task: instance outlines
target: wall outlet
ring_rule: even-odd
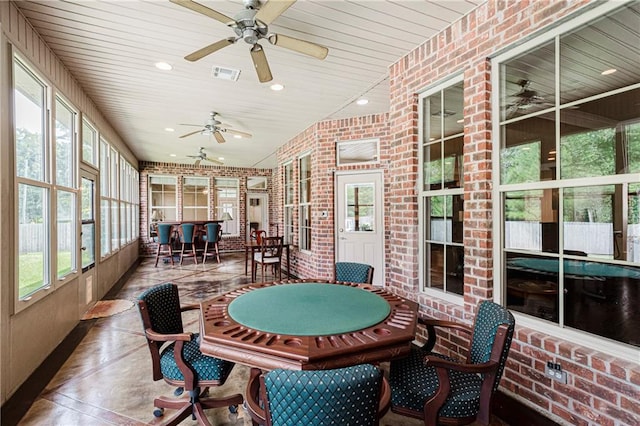
[[[548,361],[545,367],[545,375],[550,378],[558,381],[565,384],[567,383],[567,375],[566,371],[563,371],[560,364]]]

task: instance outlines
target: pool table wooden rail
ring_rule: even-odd
[[[201,303],[202,312],[200,346],[203,353],[249,366],[268,370],[276,368],[296,369],[297,370],[338,368],[363,363],[384,362],[396,357],[406,356],[409,352],[411,342],[414,338],[417,318],[417,304],[392,294],[370,284],[346,283],[338,283],[315,279],[304,279],[250,285]],[[314,336],[283,335],[266,332],[247,327],[233,320],[228,313],[228,305],[236,298],[251,291],[270,286],[307,282],[312,283],[325,282],[335,285],[343,285],[360,288],[381,296],[389,303],[391,310],[389,315],[381,322],[370,327],[341,334]]]

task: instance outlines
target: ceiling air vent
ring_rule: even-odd
[[[237,69],[234,69],[217,66],[213,66],[212,73],[213,78],[216,78],[226,80],[237,81],[239,77],[241,71]]]

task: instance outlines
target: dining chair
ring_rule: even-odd
[[[254,241],[258,244],[261,244],[263,238],[267,236],[266,231],[262,230],[257,230],[255,229],[251,231],[250,236],[250,240]]]
[[[198,263],[197,260],[195,245],[195,225],[190,223],[184,223],[180,225],[181,256],[180,254],[180,265],[182,265],[184,257],[193,257],[196,264]],[[188,248],[189,253],[185,253]]]
[[[219,223],[214,222],[212,223],[206,223],[206,236],[204,236],[205,240],[205,246],[204,248],[202,262],[205,263],[208,256],[215,256],[218,263],[220,263],[219,248],[219,243],[222,233],[222,228]],[[211,247],[211,251],[209,251],[210,245]]]
[[[260,250],[254,253],[252,272],[252,282],[255,282],[257,275],[257,268],[259,264],[261,268],[261,279],[264,283],[264,274],[265,270],[268,266],[272,266],[272,272],[275,278],[276,272],[278,272],[280,281],[282,277],[281,262],[283,243],[283,236],[278,237],[263,237],[261,241]]]
[[[336,262],[335,267],[335,280],[339,281],[361,283],[372,283],[374,270],[373,266],[364,263],[348,262]]]
[[[155,265],[157,268],[158,261],[161,254],[169,254],[171,260],[171,264],[174,265],[173,252],[171,242],[172,224],[158,224],[157,229],[158,243],[156,255]]]
[[[223,385],[234,367],[233,363],[201,354],[199,347],[199,334],[183,331],[182,312],[199,308],[199,304],[181,307],[177,285],[170,283],[164,283],[147,289],[138,298],[137,302],[143,325],[144,332],[151,355],[152,363],[153,381],[163,380],[169,384],[189,391],[189,398],[169,398],[161,396],[154,399],[154,416],[159,417],[163,416],[165,408],[178,410],[165,424],[177,424],[191,415],[193,420],[197,420],[200,425],[211,426],[204,413],[205,409],[228,406],[232,413],[237,412],[237,406],[243,403],[243,396],[239,394],[229,396],[207,397],[209,387]],[[175,392],[176,396],[182,392]]]
[[[419,323],[426,327],[428,332],[428,341],[421,347],[413,345],[409,356],[391,361],[389,379],[392,394],[391,410],[396,413],[424,420],[424,425],[433,426],[440,423],[453,424],[468,424],[476,421],[480,424],[489,425],[491,413],[491,400],[498,387],[507,358],[515,326],[514,317],[507,309],[490,301],[481,301],[478,306],[478,310],[472,327],[461,323],[431,319],[420,319]],[[458,359],[432,352],[436,338],[436,326],[462,332],[469,339],[469,343]]]
[[[382,372],[369,363],[331,370],[292,370],[276,369],[262,374],[260,369],[252,368],[246,392],[246,406],[252,418],[253,425],[279,426],[284,425],[378,425],[381,417],[388,411],[390,400],[389,386]]]

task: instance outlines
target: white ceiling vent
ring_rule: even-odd
[[[213,78],[216,78],[226,80],[237,81],[241,72],[240,70],[236,69],[222,67],[218,66],[214,66],[212,70],[212,74]]]

